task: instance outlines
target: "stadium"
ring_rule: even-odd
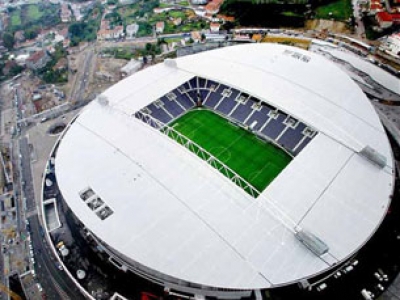
[[[108,254],[109,260],[119,269],[137,274],[168,289],[201,298],[239,299],[257,291],[299,283],[306,285],[314,278],[333,270],[349,261],[371,238],[385,217],[391,202],[395,179],[391,146],[374,108],[358,86],[337,66],[317,54],[286,46],[269,44],[251,44],[229,47],[166,61],[130,76],[107,90],[83,110],[62,135],[56,148],[54,164],[59,191],[71,212]]]

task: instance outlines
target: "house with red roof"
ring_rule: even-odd
[[[165,27],[165,23],[163,22],[157,22],[156,25],[156,33],[161,33],[159,34],[163,33]]]
[[[214,22],[210,23],[210,32],[213,33],[219,33],[220,28],[220,24],[218,23],[212,23]]]
[[[30,69],[36,70],[39,69],[43,68],[51,59],[50,57],[45,50],[40,50],[31,55],[26,61],[26,66]]]
[[[213,15],[218,13],[220,8],[224,0],[212,0],[205,6],[205,10],[207,14]]]

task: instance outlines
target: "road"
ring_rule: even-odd
[[[31,156],[27,137],[23,137],[19,140],[21,173],[21,179],[23,194],[26,199],[26,211],[30,225],[31,238],[34,250],[35,268],[38,278],[38,280],[41,284],[48,299],[52,299],[56,300],[61,299],[83,299],[80,293],[76,288],[74,284],[65,273],[57,269],[52,253],[44,239],[42,230],[39,222],[34,194],[33,180],[31,166]]]
[[[22,137],[19,141],[20,158],[21,172],[21,180],[23,192],[24,198],[25,196],[26,202],[25,200],[26,205],[25,209],[26,213],[31,213],[36,210],[34,195],[33,181],[31,167],[31,153],[30,153],[28,141],[26,137]]]
[[[83,63],[83,67],[81,68],[80,69],[76,75],[75,81],[70,96],[70,101],[73,103],[77,101],[83,100],[82,98],[87,87],[88,83],[89,74],[89,70],[91,66],[93,63],[93,59],[95,56],[94,50],[93,49],[89,49],[87,53],[85,53],[85,55]]]
[[[39,282],[40,282],[48,299],[55,300],[64,299],[62,300],[72,299],[77,300],[84,299],[73,283],[65,273],[57,268],[55,264],[56,262],[54,257],[50,255],[51,251],[41,233],[39,220],[37,215],[33,215],[29,219],[31,230],[31,238],[33,246],[36,263],[35,264],[35,268]]]

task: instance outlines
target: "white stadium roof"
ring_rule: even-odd
[[[190,282],[215,287],[245,289],[266,288],[297,281],[324,271],[352,255],[368,240],[380,224],[388,208],[393,187],[393,163],[390,145],[384,130],[372,106],[360,89],[347,75],[331,62],[317,54],[290,47],[268,44],[251,44],[224,48],[178,59],[175,63],[159,64],[130,76],[104,92],[108,105],[95,101],[82,112],[63,137],[56,156],[56,175],[63,197],[78,218],[98,237],[123,255],[149,268],[170,276]],[[132,116],[138,110],[187,81],[195,75],[221,82],[267,102],[315,128],[319,133],[291,162],[256,200],[212,167],[168,137]],[[90,186],[115,213],[103,221],[80,199],[80,192]],[[293,232],[300,228],[310,231],[329,246],[329,252],[319,257],[297,240]],[[387,158],[386,167],[379,168],[358,153],[367,145]]]

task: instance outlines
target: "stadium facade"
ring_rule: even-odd
[[[108,254],[111,262],[121,270],[130,271],[168,288],[196,295],[233,299],[248,295],[255,290],[274,288],[305,281],[332,270],[350,259],[372,237],[388,211],[393,191],[394,177],[392,152],[386,133],[369,101],[357,85],[339,68],[319,55],[287,46],[267,44],[252,44],[225,48],[167,61],[130,76],[106,91],[81,112],[60,139],[55,158],[55,173],[60,191],[70,210]],[[264,188],[254,187],[253,180],[262,173],[259,168],[248,176],[232,165],[229,159],[195,141],[196,129],[186,135],[177,129],[181,117],[195,110],[211,111],[265,143],[270,144],[291,157],[291,161]],[[238,143],[236,139],[224,146],[223,153],[230,157],[230,147]],[[272,168],[267,162],[264,168]]]

